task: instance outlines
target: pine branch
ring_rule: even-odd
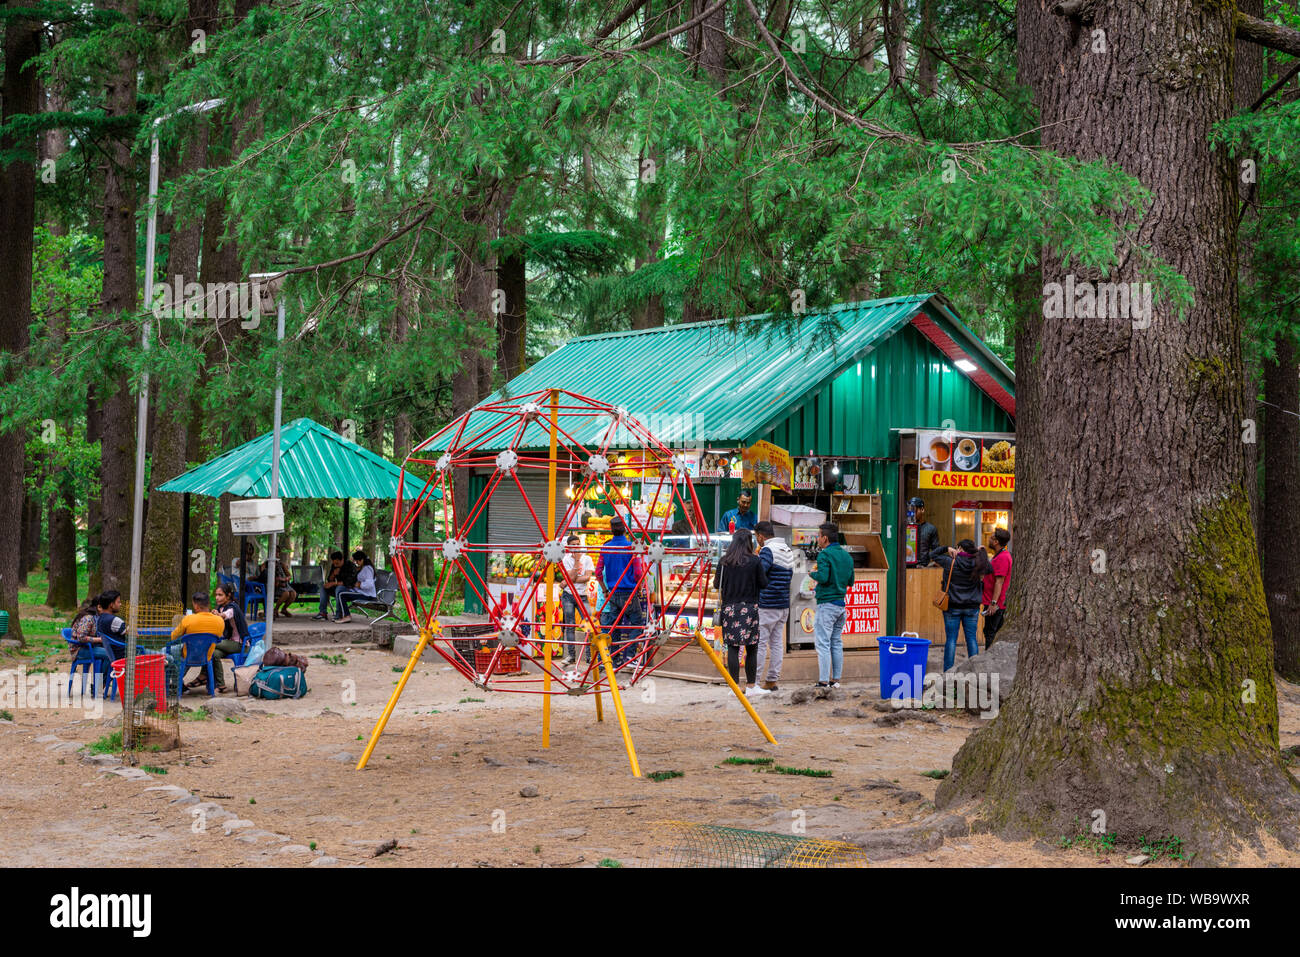
[[[1290,27],[1238,12],[1236,19],[1236,35],[1237,39],[1253,42],[1268,49],[1286,53],[1295,56],[1300,56],[1300,31]]]

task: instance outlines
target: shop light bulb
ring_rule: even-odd
[[[838,466],[838,462],[834,462],[832,470],[832,475],[839,475],[840,471]]]

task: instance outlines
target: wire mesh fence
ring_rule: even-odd
[[[869,863],[864,848],[846,842],[707,824],[670,820],[655,823],[652,832],[657,849],[650,866],[663,867],[716,868],[814,868],[867,867]]]
[[[177,685],[178,666],[174,658],[155,654],[137,655],[133,685],[128,683],[126,679],[125,659],[115,662],[113,674],[117,681],[125,719],[129,716],[132,729],[132,751],[169,751],[180,747],[180,704]]]
[[[184,607],[178,603],[140,603],[136,625],[137,629],[137,641],[144,647],[160,647],[167,639],[167,635],[162,634],[164,629],[168,632],[173,629],[185,612]],[[118,614],[125,621],[130,622],[130,601],[123,600],[121,610]]]

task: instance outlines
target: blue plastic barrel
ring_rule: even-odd
[[[921,697],[930,644],[929,640],[911,633],[903,636],[883,636],[878,639],[880,662],[880,695],[882,699],[896,698],[911,699]]]

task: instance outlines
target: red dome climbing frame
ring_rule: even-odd
[[[769,740],[771,736],[699,631],[712,573],[707,527],[682,454],[673,452],[623,409],[564,390],[544,390],[484,404],[461,416],[416,447],[404,463],[393,518],[390,554],[400,593],[411,621],[419,624],[421,638],[358,766],[363,767],[425,646],[430,646],[463,676],[483,689],[538,693],[543,699],[543,746],[549,746],[550,696],[595,695],[600,721],[602,691],[612,695],[634,774],[639,773],[618,691],[646,678],[691,644],[688,639],[703,647]],[[592,594],[576,584],[562,559],[587,555],[596,564],[607,536],[594,523],[609,520],[589,515],[601,507],[626,522],[628,546],[605,546],[606,560],[631,562],[623,582],[634,581],[629,602],[623,589]],[[489,613],[490,631],[472,639],[445,634],[440,618],[456,570]],[[489,503],[507,491],[515,503],[520,496],[533,526],[521,541],[488,542]],[[414,586],[411,559],[417,551],[441,564],[431,603]],[[493,597],[489,584],[492,565],[504,562],[528,581],[513,597]],[[455,481],[466,481],[470,470],[491,469],[481,492],[457,512]],[[563,629],[559,590],[578,596],[577,628]],[[529,492],[529,475],[546,478],[545,497]],[[485,662],[475,653],[485,638],[496,640]],[[586,649],[586,663],[565,667],[561,661]],[[630,484],[644,485],[640,503],[629,500]],[[416,541],[417,518],[427,511],[423,537]],[[505,671],[515,651],[524,669]],[[584,537],[579,545],[565,543],[571,532]]]

